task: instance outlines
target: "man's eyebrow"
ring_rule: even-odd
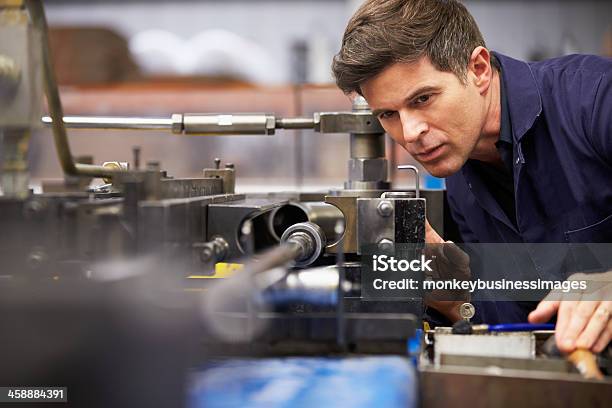
[[[435,86],[431,85],[426,85],[417,89],[409,94],[404,100],[405,104],[409,102],[416,97],[422,94],[424,94],[428,92],[437,91],[439,88]],[[382,113],[390,110],[391,109],[382,108],[378,109],[377,109],[372,112],[373,116],[377,117]]]
[[[426,85],[419,88],[412,92],[409,96],[405,98],[404,102],[408,102],[420,95],[435,91],[439,89],[438,87],[431,85]]]

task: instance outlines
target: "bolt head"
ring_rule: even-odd
[[[393,208],[392,204],[388,201],[382,201],[378,204],[377,209],[377,211],[381,217],[389,217],[393,212]]]
[[[384,252],[390,252],[393,250],[394,244],[390,239],[384,238],[380,240],[379,240],[377,244],[379,251]]]
[[[464,319],[468,320],[472,318],[475,314],[475,307],[470,303],[464,303],[460,306],[459,310],[460,316]]]

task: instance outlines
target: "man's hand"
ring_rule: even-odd
[[[603,351],[612,338],[612,321],[611,317],[612,307],[612,288],[612,270],[604,273],[592,274],[574,274],[568,279],[575,280],[584,280],[601,286],[592,293],[585,293],[581,295],[579,300],[567,300],[578,295],[574,293],[566,294],[553,291],[543,300],[539,303],[536,309],[529,314],[529,322],[534,323],[545,323],[556,313],[557,314],[556,333],[557,346],[561,352],[569,353],[578,348],[589,349],[597,353]]]
[[[469,256],[451,241],[445,241],[431,226],[426,219],[425,241],[427,245],[425,251],[428,258],[433,258],[432,269],[433,269],[434,279],[458,279],[462,280],[469,279],[471,274]],[[469,294],[459,293],[452,293],[448,291],[434,291],[425,295],[425,304],[437,310],[449,319],[453,323],[460,319],[459,308],[461,304],[469,301]]]
[[[432,228],[427,219],[426,218],[425,231],[425,240],[426,244],[442,244],[446,242],[436,231]]]

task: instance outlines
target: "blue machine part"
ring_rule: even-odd
[[[395,356],[383,356],[381,357],[345,357],[341,358],[309,357],[299,357],[260,359],[240,359],[228,360],[211,363],[193,375],[188,399],[190,408],[203,407],[258,407],[275,408],[286,407],[297,408],[334,406],[355,408],[366,407],[417,407],[417,376],[413,364],[406,358]]]
[[[514,332],[523,331],[546,330],[555,330],[555,324],[546,323],[542,324],[520,323],[509,323],[507,324],[488,325],[488,330],[492,332]]]
[[[411,361],[415,367],[418,367],[418,361],[419,355],[421,351],[423,339],[423,329],[417,329],[413,337],[409,338],[407,342],[407,353]]]

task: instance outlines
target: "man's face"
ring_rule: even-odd
[[[458,171],[467,160],[477,144],[484,125],[486,114],[485,100],[472,80],[469,72],[467,84],[463,84],[456,75],[450,72],[442,72],[435,68],[426,56],[413,63],[395,63],[361,85],[363,95],[387,132],[395,141],[401,145],[431,174],[438,177],[446,177]]]

